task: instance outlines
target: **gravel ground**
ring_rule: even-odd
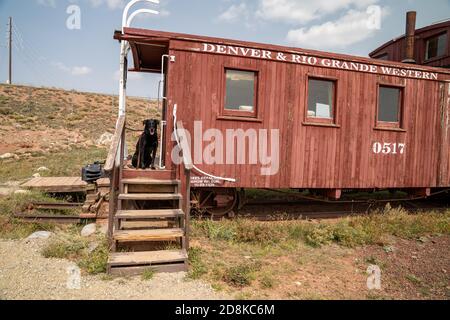
[[[69,276],[66,270],[75,264],[65,259],[47,259],[41,256],[40,251],[46,240],[19,240],[14,241],[0,240],[0,300],[13,300],[17,299],[34,300],[40,299],[65,300],[81,299],[86,300],[109,300],[122,299],[145,300],[166,300],[171,299],[175,300],[190,299],[230,299],[223,293],[215,292],[209,284],[199,281],[193,281],[185,278],[185,273],[156,274],[152,280],[145,281],[138,277],[105,279],[105,275],[92,276],[86,275],[81,276],[81,289],[68,289],[67,284]]]

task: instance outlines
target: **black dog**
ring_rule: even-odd
[[[157,128],[159,124],[158,120],[151,119],[143,121],[144,127],[145,125],[144,131],[141,135],[136,145],[136,151],[132,158],[132,166],[139,169],[145,169],[151,167],[154,171],[155,167],[155,161],[158,144]]]

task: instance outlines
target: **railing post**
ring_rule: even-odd
[[[110,191],[108,225],[108,239],[110,247],[114,250],[115,244],[113,239],[113,235],[115,222],[115,214],[117,210],[117,193],[121,176],[121,172],[123,164],[123,158],[124,144],[123,144],[125,133],[125,116],[120,116],[117,122],[114,136],[110,148],[104,168],[105,172],[109,174],[111,186]],[[119,154],[119,160],[116,158]]]
[[[190,171],[189,169],[185,169],[185,173],[186,185],[185,184],[186,191],[185,202],[186,200],[185,207],[185,244],[186,250],[189,250],[190,226],[190,211],[191,207],[190,200]]]
[[[114,166],[113,170],[110,175],[111,179],[110,183],[111,187],[110,186],[109,205],[108,226],[108,238],[109,246],[110,248],[114,248],[113,234],[114,230],[114,220],[116,209],[116,200],[117,196],[116,193],[116,189],[118,177],[118,173],[116,169],[114,163]]]

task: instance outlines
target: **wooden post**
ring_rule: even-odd
[[[185,207],[185,249],[189,251],[190,220],[190,208],[191,210],[190,201],[190,170],[186,169],[185,172],[186,185],[185,186],[186,194],[185,198],[186,200]]]
[[[114,226],[115,222],[116,202],[116,188],[118,177],[118,173],[116,169],[114,168],[111,174],[111,186],[109,198],[109,205],[108,226],[108,238],[109,246],[113,251],[115,248],[115,246],[113,238]]]
[[[8,84],[12,84],[12,17],[9,17],[9,56],[9,71],[8,80]]]

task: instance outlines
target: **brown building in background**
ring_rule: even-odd
[[[437,23],[415,30],[416,12],[408,12],[406,22],[406,34],[384,44],[369,54],[371,58],[391,61],[413,63],[427,66],[436,67],[450,68],[450,20]]]

